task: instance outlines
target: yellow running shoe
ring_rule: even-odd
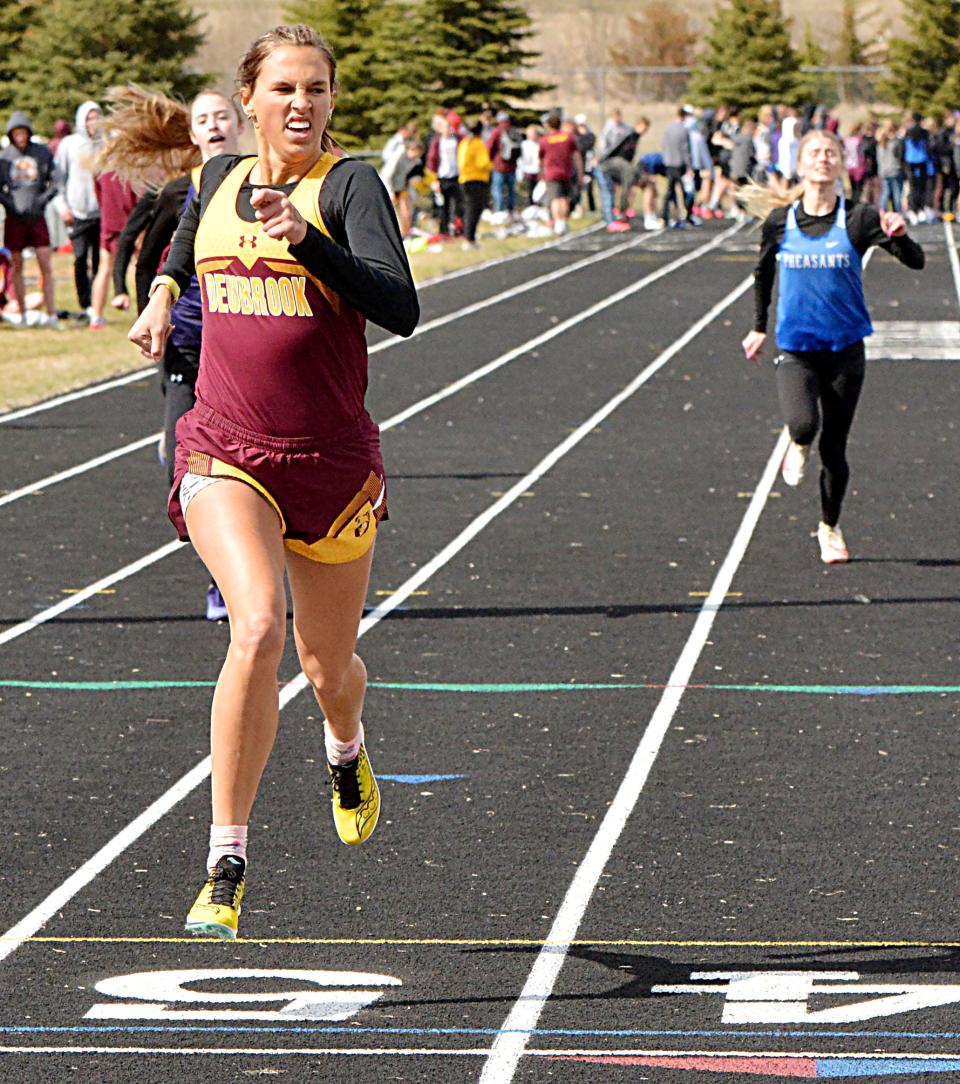
[[[364,745],[361,744],[357,758],[345,765],[327,765],[333,789],[332,802],[333,818],[339,836],[343,842],[349,845],[359,845],[371,836],[377,824],[380,808],[379,790]]]
[[[237,855],[225,855],[219,859],[187,916],[185,930],[197,935],[217,937],[226,940],[236,939],[239,917],[245,889],[245,861]]]

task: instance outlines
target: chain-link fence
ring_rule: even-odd
[[[603,65],[587,67],[545,67],[536,73],[557,86],[556,95],[567,101],[588,102],[605,116],[609,106],[627,103],[638,105],[661,102],[677,102],[685,99],[687,86],[692,69],[688,67],[620,66]],[[876,101],[875,86],[887,70],[881,66],[834,66],[812,67],[805,66],[800,69],[810,80],[817,102],[828,105],[872,103]]]

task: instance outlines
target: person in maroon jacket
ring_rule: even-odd
[[[508,111],[501,111],[496,114],[496,123],[486,139],[487,148],[491,158],[491,197],[494,213],[506,212],[512,215],[516,209],[516,169],[520,156],[523,136],[521,132],[513,127],[511,116]]]
[[[571,132],[563,130],[561,116],[557,113],[551,113],[546,122],[547,132],[540,140],[541,172],[546,189],[545,197],[548,203],[555,233],[559,236],[567,233],[570,197],[582,169],[582,159],[576,139]]]
[[[106,325],[104,311],[118,246],[118,239],[137,200],[137,195],[131,186],[120,179],[114,171],[106,171],[95,175],[94,184],[100,211],[99,265],[92,287],[92,301],[89,328],[94,331],[103,329]]]

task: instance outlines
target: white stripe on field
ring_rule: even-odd
[[[576,316],[476,370],[446,388],[423,399],[380,424],[381,432],[388,430],[471,384],[511,361],[618,301],[642,289],[651,282],[700,256],[741,227],[737,226],[707,245],[693,251],[593,306]],[[67,599],[0,634],[0,646],[55,617],[90,597],[97,592],[158,561],[184,544],[171,543],[85,588]]]
[[[943,224],[947,242],[949,260],[953,276],[954,285],[958,300],[960,304],[960,261],[958,259],[957,247],[952,225],[944,220]]]
[[[361,621],[358,632],[358,641],[433,575],[447,564],[498,516],[520,498],[529,488],[587,436],[752,285],[753,279],[750,275],[645,368],[624,388],[609,400],[549,453],[522,479],[477,517],[449,543]],[[3,936],[0,946],[0,962],[10,956],[26,938],[31,937],[99,873],[145,832],[178,801],[204,780],[210,771],[207,757],[133,822],[78,868],[67,881],[47,897]],[[281,688],[280,707],[284,707],[309,683],[302,673]]]
[[[604,223],[600,222],[593,226],[566,235],[560,239],[536,246],[502,257],[497,257],[434,277],[416,285],[418,291],[484,270],[513,262],[520,259],[548,251],[569,242],[592,234],[604,228]]]
[[[0,496],[0,506],[7,504],[66,480],[148,446],[157,442],[162,434],[158,432],[134,442],[100,455],[90,460]]]
[[[777,440],[726,557],[699,612],[693,628],[678,659],[625,776],[593,840],[570,885],[545,941],[562,943],[545,945],[540,951],[523,988],[493,1044],[493,1049],[481,1075],[479,1084],[509,1084],[549,997],[603,870],[639,798],[662,743],[708,637],[717,612],[721,608],[767,500],[788,443],[789,436],[784,430]],[[752,275],[733,292],[738,296],[754,284]],[[863,258],[864,271],[874,253],[871,247]]]
[[[137,573],[187,545],[188,544],[175,540],[72,594],[60,602],[9,628],[0,633],[0,646],[5,644],[25,634],[85,601],[99,592]]]
[[[97,394],[144,378],[157,372],[156,367],[150,367],[111,381],[81,389],[32,406],[0,414],[0,425],[40,412],[89,396]],[[559,240],[504,257],[496,258],[430,279],[417,286],[418,291],[469,274],[503,264],[548,250],[580,237],[586,236],[600,229],[602,223],[574,234],[569,234]],[[382,349],[381,345],[376,343],[376,349]]]
[[[223,1055],[257,1057],[309,1056],[380,1057],[465,1057],[488,1056],[487,1048],[349,1047],[215,1047],[101,1046],[28,1046],[0,1046],[0,1054],[27,1054],[209,1056]],[[959,1059],[960,1053],[908,1053],[815,1051],[809,1050],[772,1051],[699,1049],[587,1048],[539,1048],[525,1051],[525,1056],[552,1059],[595,1059],[636,1057],[653,1058],[716,1058],[719,1068],[724,1059],[739,1058],[848,1061],[936,1062]]]
[[[640,245],[658,235],[652,232],[632,239],[628,243],[609,248],[600,253],[592,255],[510,288],[498,294],[478,301],[453,312],[418,325],[410,337],[395,335],[376,343],[368,348],[369,355],[410,340],[420,335],[482,310],[499,302],[511,299],[524,293],[611,258]]]
[[[704,245],[671,262],[573,316],[468,374],[437,392],[421,400],[380,423],[381,432],[388,430],[466,387],[519,357],[528,353],[579,324],[638,292],[717,247],[742,227],[738,224]]]
[[[549,283],[638,246],[656,235],[652,232],[634,239],[625,244],[616,246],[500,293],[418,326],[411,338],[450,323],[456,320]],[[158,434],[101,456],[0,497],[0,505],[7,503],[43,489],[48,486],[78,475],[140,448],[160,438]],[[393,336],[371,346],[367,353],[374,354],[408,340],[401,336]],[[70,396],[36,408],[28,408],[28,413],[35,409],[45,409],[62,401],[70,401]],[[457,389],[445,389],[439,398],[444,398],[453,393]],[[480,377],[474,375],[465,378],[467,385]],[[395,421],[387,424],[385,428],[391,428]],[[116,385],[103,385],[98,390]],[[0,420],[12,420],[12,416],[8,416]],[[87,390],[84,395],[95,393]],[[429,405],[438,400],[431,399]]]
[[[666,687],[643,735],[622,782],[592,842],[569,887],[546,939],[563,944],[541,949],[518,998],[504,1022],[480,1078],[480,1084],[506,1084],[513,1079],[519,1061],[553,988],[596,886],[643,789],[666,734],[738,568],[744,556],[775,479],[789,439],[785,431],[779,436],[725,559],[700,610],[692,630],[666,683]]]
[[[33,414],[51,409],[61,405],[104,392],[145,378],[158,372],[156,367],[150,367],[127,375],[106,383],[94,385],[68,393],[35,405],[10,412],[0,414],[0,424],[4,424]]]

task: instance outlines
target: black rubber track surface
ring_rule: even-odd
[[[380,535],[369,604],[380,604],[720,302],[722,311],[362,639],[359,649],[369,667],[368,749],[382,781],[383,813],[375,838],[358,850],[337,842],[328,809],[320,718],[309,694],[288,703],[251,825],[250,877],[238,943],[184,940],[182,921],[203,877],[210,789],[203,778],[74,891],[68,886],[28,937],[17,925],[206,757],[209,702],[229,631],[203,619],[204,570],[187,546],[0,646],[0,805],[6,816],[0,858],[0,1066],[14,1082],[241,1080],[477,1081],[548,1080],[568,1084],[842,1076],[954,1079],[960,1071],[957,874],[958,549],[957,452],[960,361],[871,361],[849,448],[853,477],[842,521],[854,560],[826,569],[816,553],[817,461],[795,491],[777,477],[734,576],[623,826],[601,827],[774,451],[781,430],[771,366],[745,363],[738,343],[752,321],[752,291],[730,297],[751,273],[758,235],[746,230],[383,433],[392,516]],[[657,235],[633,247],[600,233],[424,289],[425,323],[607,250],[611,257],[394,345],[371,357],[370,411],[382,421],[715,239],[727,222]],[[0,634],[172,541],[162,471],[151,446],[4,506]],[[144,380],[0,425],[4,491],[11,492],[160,429],[157,378]],[[914,274],[877,252],[864,275],[874,321],[956,321],[959,301],[943,226],[918,228],[928,267]],[[552,952],[564,958],[515,1067],[487,1060],[532,971]],[[564,900],[583,911],[572,943],[543,950]],[[614,843],[598,878],[570,888],[598,834]],[[107,979],[144,973],[139,997],[94,989]],[[165,1000],[160,973],[172,970],[199,996]],[[368,1005],[331,1009],[331,993],[369,990]],[[325,986],[281,972],[345,972]],[[291,641],[280,674],[286,683],[298,675]]]

